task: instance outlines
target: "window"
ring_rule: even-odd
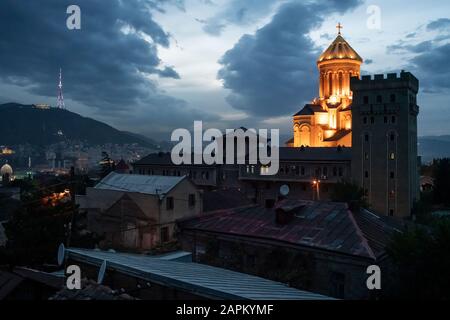
[[[369,102],[369,97],[368,96],[364,96],[363,101],[364,104],[368,104]]]
[[[396,117],[394,116],[392,116],[391,121],[392,124],[395,124],[396,122]]]
[[[367,134],[365,134],[365,141],[368,142],[369,142],[369,135]]]
[[[395,94],[391,94],[390,97],[390,101],[391,103],[395,103],[396,101],[396,95]]]
[[[395,135],[396,134],[392,133],[390,135],[390,140],[391,142],[395,141]]]
[[[396,196],[395,190],[391,190],[389,194],[389,196],[391,199],[395,199],[395,194]]]
[[[363,123],[366,124],[367,124],[368,120],[367,122],[367,117],[364,117],[363,119]]]
[[[390,173],[390,178],[393,179],[395,178],[395,174],[392,170]]]
[[[394,216],[394,210],[392,209],[390,209],[389,214],[389,216],[392,216],[390,217]]]
[[[365,154],[365,160],[369,160],[369,155],[366,151]]]
[[[329,168],[325,167],[323,169],[323,174],[324,176],[328,176],[328,169]]]
[[[377,103],[382,103],[382,97],[383,96],[379,95],[377,97]]]
[[[390,159],[393,160],[395,160],[395,153],[391,153],[390,155]]]
[[[174,208],[174,198],[172,197],[167,197],[166,200],[166,210],[173,210]]]
[[[369,178],[369,171],[365,171],[365,178]]]
[[[169,241],[169,231],[168,227],[162,227],[160,230],[160,237],[161,243],[165,243]]]
[[[188,203],[189,203],[189,207],[191,208],[195,207],[196,203],[196,198],[195,194],[189,194]]]
[[[301,169],[301,175],[304,176],[305,174],[305,167],[302,166]]]
[[[335,176],[336,178],[337,174],[337,168],[335,167],[333,167],[333,176]]]
[[[374,124],[375,122],[375,118],[373,117],[371,117],[371,124]]]
[[[339,169],[339,177],[342,177],[343,175],[343,169],[341,166]]]
[[[387,124],[388,122],[388,118],[386,115],[384,118],[384,123]]]

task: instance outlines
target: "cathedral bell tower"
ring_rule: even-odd
[[[341,35],[342,24],[337,24],[338,34],[336,38],[331,44],[320,56],[317,62],[319,73],[319,97],[313,100],[312,104],[307,104],[301,111],[294,115],[294,138],[290,146],[297,147],[305,146],[314,147],[331,147],[342,146],[351,147],[352,141],[351,135],[352,123],[351,105],[353,100],[353,94],[350,88],[350,78],[360,76],[360,70],[363,60],[359,55]]]

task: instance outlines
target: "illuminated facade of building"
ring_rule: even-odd
[[[286,144],[291,147],[331,147],[340,146],[351,147],[352,141],[351,131],[352,127],[352,119],[351,106],[353,98],[353,94],[350,88],[350,78],[360,76],[360,68],[363,60],[342,36],[340,30],[342,25],[338,25],[339,32],[337,37],[329,47],[322,53],[317,62],[320,76],[319,81],[319,97],[314,99],[311,104],[308,104],[293,117],[293,126],[294,138]]]

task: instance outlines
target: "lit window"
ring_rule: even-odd
[[[390,155],[390,159],[393,160],[395,160],[395,153],[391,153]]]

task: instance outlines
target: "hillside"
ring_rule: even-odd
[[[0,145],[16,145],[20,144],[47,145],[67,140],[76,141],[81,141],[93,145],[102,145],[107,143],[126,144],[137,143],[144,147],[153,148],[157,149],[157,143],[145,137],[142,137],[136,134],[120,131],[104,123],[89,118],[83,117],[75,113],[65,110],[53,108],[49,109],[37,109],[30,105],[24,105],[13,103],[9,103],[0,105]]]

